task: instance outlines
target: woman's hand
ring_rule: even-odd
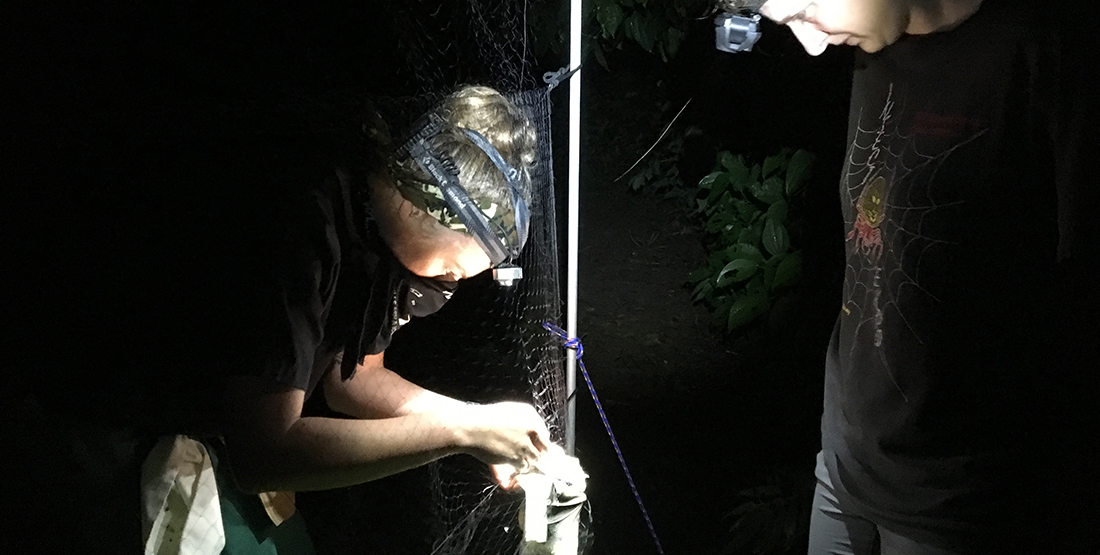
[[[514,476],[530,467],[550,445],[549,434],[544,421],[530,404],[511,402],[502,402],[488,405],[465,405],[459,413],[454,415],[453,423],[461,450],[491,465],[498,482],[505,487],[514,487]]]

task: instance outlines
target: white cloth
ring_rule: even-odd
[[[522,555],[576,555],[578,548],[580,515],[586,499],[585,489],[587,476],[576,458],[567,455],[559,448],[555,447],[543,454],[528,472],[518,476],[517,481],[525,493],[525,501],[520,523],[525,532],[525,542]]]
[[[215,477],[210,456],[201,443],[182,435],[162,437],[143,463],[141,490],[143,510],[142,519],[143,541],[146,555],[218,555],[226,544]]]

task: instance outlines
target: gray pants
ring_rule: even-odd
[[[1019,479],[1010,498],[991,504],[980,530],[964,538],[943,539],[931,545],[905,536],[886,528],[838,501],[820,452],[815,472],[817,483],[812,505],[808,555],[1083,555],[1100,555],[1100,492],[1095,475],[1085,472],[1053,471],[1054,480],[1034,482]],[[965,546],[945,548],[938,545],[956,545],[965,542]]]
[[[815,472],[817,483],[813,500],[809,538],[809,555],[957,555],[961,552],[924,545],[895,533],[853,512],[842,509],[835,495],[833,487],[823,460],[823,455],[819,452]]]

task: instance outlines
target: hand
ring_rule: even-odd
[[[512,490],[519,487],[519,483],[517,479],[520,473],[516,467],[510,464],[504,463],[491,465],[491,469],[494,479],[500,487],[506,490]]]
[[[524,468],[518,468],[510,464],[496,464],[491,466],[494,478],[503,489],[510,490],[514,489],[520,486],[519,476],[532,470],[532,467]],[[571,457],[564,459],[565,456],[563,448],[557,444],[549,443],[546,448],[542,453],[539,460],[532,464],[535,466],[540,466],[545,462],[547,455],[558,455],[554,458],[559,469],[563,460],[573,461],[571,467],[575,467],[574,475],[585,475],[581,469],[577,460]]]
[[[493,465],[498,482],[503,486],[510,486],[515,475],[529,468],[550,445],[549,434],[545,423],[532,406],[524,403],[504,402],[487,405],[466,405],[460,413],[455,415],[455,424],[461,449],[488,464]]]

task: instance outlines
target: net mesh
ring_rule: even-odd
[[[437,314],[406,324],[386,351],[386,366],[427,389],[470,402],[520,401],[533,404],[546,422],[554,443],[564,444],[565,412],[564,354],[559,341],[542,328],[543,321],[560,322],[561,309],[551,141],[549,90],[533,73],[534,65],[528,55],[525,16],[528,6],[523,0],[469,0],[454,2],[410,1],[393,8],[391,29],[396,47],[394,90],[415,92],[411,94],[377,96],[372,100],[395,138],[405,135],[415,120],[461,84],[487,85],[502,92],[526,113],[538,131],[537,162],[532,170],[531,228],[528,242],[518,262],[525,276],[511,287],[500,287],[487,274],[464,281],[454,296]],[[497,488],[486,465],[469,456],[454,456],[410,472],[388,485],[352,488],[341,497],[343,509],[381,504],[404,504],[395,513],[401,525],[400,534],[415,537],[418,541],[398,542],[400,550],[439,554],[508,554],[521,551],[523,534],[517,523],[524,495]],[[326,539],[318,538],[318,549],[325,551]],[[341,549],[340,542],[329,542],[332,550]]]
[[[544,321],[558,322],[560,315],[555,216],[552,174],[549,152],[549,110],[545,91],[532,91],[511,95],[513,100],[527,111],[539,132],[539,163],[532,172],[532,223],[529,240],[519,260],[525,276],[510,288],[502,288],[486,275],[465,282],[440,312],[407,325],[387,350],[387,366],[431,390],[461,399],[484,403],[508,400],[532,403],[547,423],[553,442],[563,442],[565,394],[562,350],[559,343],[541,327]],[[451,457],[430,465],[432,508],[434,515],[432,553],[445,554],[471,553],[512,553],[522,537],[515,525],[522,496],[495,488],[485,465],[470,457]]]

